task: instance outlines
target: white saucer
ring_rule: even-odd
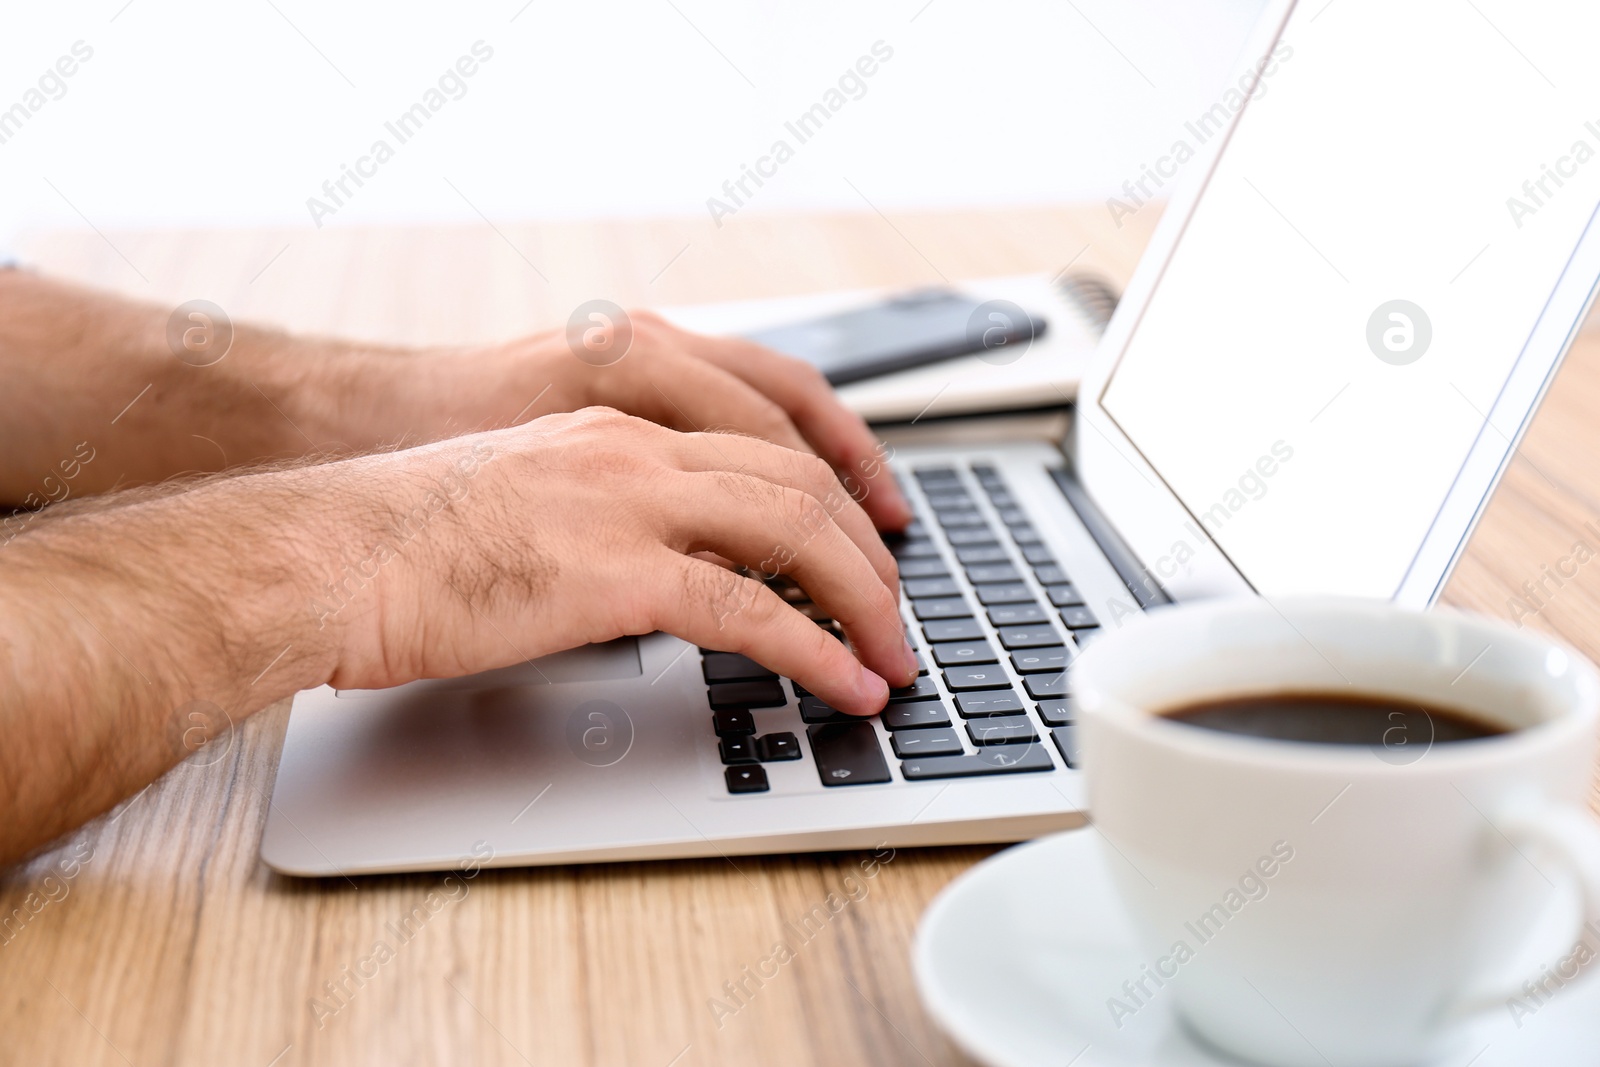
[[[1108,864],[1126,862],[1104,848],[1097,832],[1087,828],[1054,835],[998,853],[945,887],[921,919],[913,954],[914,977],[929,1013],[964,1051],[990,1067],[1237,1067],[1236,1063],[1198,1043],[1176,1019],[1169,1003],[1158,996],[1116,1029],[1106,1003],[1128,977],[1138,974],[1143,958],[1131,923],[1115,894]],[[1600,980],[1588,979],[1565,989],[1517,1028],[1509,1010],[1492,1012],[1475,1022],[1461,1046],[1464,1052],[1437,1067],[1591,1067],[1600,1061]]]

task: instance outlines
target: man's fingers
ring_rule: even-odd
[[[808,363],[775,353],[755,343],[735,338],[692,337],[693,352],[746,382],[780,406],[814,450],[843,474],[847,487],[881,529],[900,530],[913,518],[909,505],[895,483],[882,452],[882,446],[862,418],[844,405],[819,371]]]
[[[672,435],[668,442],[678,466],[687,471],[728,470],[757,477],[773,483],[799,489],[816,499],[858,546],[876,572],[879,580],[898,598],[899,586],[897,565],[862,508],[846,491],[827,462],[811,454],[798,452],[762,440],[719,434]]]
[[[832,388],[814,367],[742,339],[708,337],[681,331],[649,312],[636,312],[634,326],[656,338],[647,357],[598,369],[594,394],[604,402],[684,432],[731,428],[798,450],[816,452],[838,471],[846,488],[880,530],[901,530],[912,520],[912,512],[890,473],[882,447],[863,420],[841,403]]]
[[[907,645],[896,593],[882,582],[860,549],[816,499],[803,491],[752,476],[719,471],[686,475],[682,487],[665,493],[663,513],[677,527],[668,533],[670,546],[685,552],[710,550],[769,575],[781,573],[792,576],[826,615],[840,622],[864,665],[896,685],[910,684],[917,672],[916,659]]]
[[[756,436],[799,451],[812,450],[782,407],[745,381],[708,362],[668,351],[652,353],[646,368],[624,362],[601,370],[609,377],[604,389],[613,405],[667,427],[686,432],[728,429]]]
[[[854,714],[866,715],[881,711],[887,700],[889,683],[860,663],[840,641],[788,605],[760,581],[734,574],[698,559],[678,555],[662,563],[663,572],[676,578],[663,583],[658,622],[660,628],[702,647],[744,654],[783,676],[791,678],[835,708]]]

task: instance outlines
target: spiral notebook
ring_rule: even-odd
[[[1083,371],[1117,302],[1118,294],[1108,281],[1087,271],[1055,274],[1032,274],[971,280],[951,287],[980,300],[1008,300],[1048,323],[1048,329],[1010,362],[997,363],[976,355],[960,357],[846,385],[839,389],[840,398],[868,420],[881,423],[918,422],[940,417],[1060,406],[1072,402]],[[684,328],[712,334],[745,334],[771,325],[840,312],[894,295],[895,289],[859,289],[797,296],[660,309],[663,316]]]

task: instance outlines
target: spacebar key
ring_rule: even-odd
[[[1035,772],[1053,770],[1054,764],[1042,745],[1032,744],[1025,746],[999,746],[984,753],[926,757],[903,761],[901,767],[904,778],[908,781],[996,774]],[[1001,751],[1007,748],[1021,751]]]
[[[874,727],[870,721],[828,723],[809,726],[807,731],[819,775],[824,786],[836,786],[891,782],[892,778]]]

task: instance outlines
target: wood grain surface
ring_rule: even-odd
[[[966,1064],[917,1003],[908,952],[920,913],[937,890],[992,849],[903,850],[884,862],[866,889],[730,1015],[724,983],[741,981],[797,920],[858,872],[866,853],[481,872],[466,882],[429,875],[298,881],[264,869],[256,854],[288,712],[286,702],[250,719],[140,795],[29,864],[0,876],[0,916],[24,915],[0,931],[0,1063],[277,1065],[485,1063],[686,1067],[713,1064]],[[602,296],[631,307],[1091,266],[1125,279],[1156,220],[1152,208],[1114,228],[1099,206],[908,216],[735,217],[720,229],[696,220],[490,225],[431,229],[60,233],[35,235],[23,249],[40,268],[165,304],[206,297],[239,319],[410,343],[486,340],[560,324],[579,301]],[[1448,603],[1509,618],[1525,582],[1537,582],[1581,540],[1600,548],[1600,339],[1584,335],[1568,360],[1446,594]],[[1523,621],[1600,657],[1600,563],[1546,587]]]

